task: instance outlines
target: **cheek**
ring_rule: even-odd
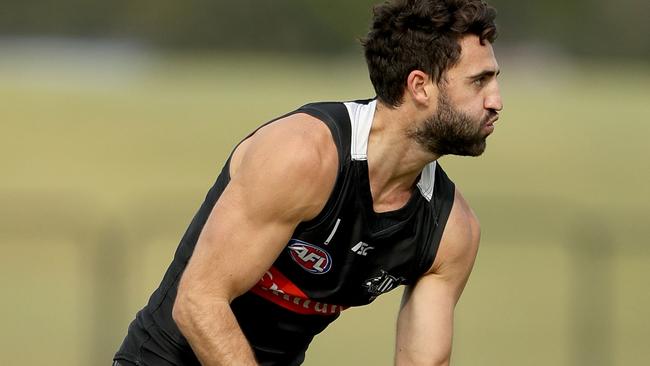
[[[482,103],[474,102],[469,104],[463,105],[465,106],[459,109],[466,115],[475,121],[480,121],[484,119],[486,115],[485,109],[483,107]]]
[[[465,90],[461,93],[459,92],[454,96],[450,96],[450,99],[453,105],[459,110],[471,117],[476,118],[481,117],[484,113],[484,98],[474,90]]]
[[[473,102],[471,106],[471,112],[474,117],[482,119],[486,117],[488,113],[485,107],[485,99],[482,97],[477,97]]]

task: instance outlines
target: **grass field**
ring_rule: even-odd
[[[352,59],[321,60],[252,55],[217,55],[130,58],[71,61],[64,57],[0,58],[1,146],[0,219],[0,285],[3,290],[0,365],[105,365],[123,336],[129,321],[158,283],[180,237],[233,145],[255,126],[310,101],[354,99],[372,96],[363,63]],[[502,59],[502,91],[506,107],[483,157],[477,159],[445,157],[441,162],[479,214],[483,228],[483,240],[475,270],[458,308],[453,360],[455,365],[638,365],[650,360],[650,304],[649,271],[650,147],[650,68],[626,64],[538,64],[533,67]],[[314,342],[305,365],[391,365],[394,321],[400,293],[394,292],[366,308],[347,310],[341,319]]]

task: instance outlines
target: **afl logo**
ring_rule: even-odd
[[[315,274],[322,274],[326,273],[331,269],[332,261],[331,256],[325,251],[315,246],[293,238],[289,243],[288,247],[291,258],[306,271]]]

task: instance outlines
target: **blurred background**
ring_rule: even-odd
[[[310,101],[359,99],[374,96],[357,39],[365,34],[375,1],[203,0],[169,1],[8,0],[0,12],[0,287],[4,291],[0,305],[0,365],[107,365],[125,335],[128,324],[158,284],[185,229],[234,145],[258,125]],[[501,88],[506,108],[481,158],[445,157],[440,161],[474,207],[483,224],[482,244],[474,272],[457,309],[453,365],[643,365],[650,361],[650,248],[650,224],[650,143],[650,3],[642,0],[496,1],[500,34],[495,47],[502,69]],[[314,341],[305,365],[392,365],[394,326],[401,289],[364,308],[347,310],[339,321]]]

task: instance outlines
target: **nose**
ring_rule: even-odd
[[[489,109],[497,111],[497,112],[502,110],[503,109],[503,105],[498,85],[492,89],[486,97],[484,103],[485,103],[484,108]]]

